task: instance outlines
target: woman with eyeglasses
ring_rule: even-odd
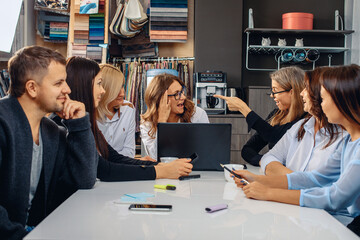
[[[249,107],[244,101],[236,97],[227,97],[219,95],[215,95],[213,96],[226,100],[229,110],[234,111],[240,111],[246,119],[249,131],[253,128],[256,132],[243,147],[241,154],[245,161],[257,167],[263,155],[258,153],[268,144],[270,150],[275,145],[286,132],[290,128],[299,120],[303,118],[306,114],[304,114],[302,98],[301,99],[300,93],[304,88],[304,71],[297,67],[286,67],[269,74],[272,81],[272,90],[270,95],[274,100],[278,108],[272,111],[265,120],[263,119],[253,111]]]
[[[352,221],[354,217],[360,216],[360,99],[360,67],[354,64],[349,66],[344,66],[332,67],[325,70],[320,77],[321,89],[321,107],[327,118],[330,123],[339,125],[348,132],[341,143],[332,155],[328,159],[324,158],[327,163],[320,168],[309,172],[295,172],[281,176],[270,176],[256,175],[247,171],[234,171],[251,183],[245,186],[241,181],[241,179],[235,178],[236,184],[243,189],[244,193],[248,198],[255,199],[279,202],[326,210],[345,225]],[[359,222],[356,220],[349,225],[353,231]]]
[[[145,102],[147,106],[147,110],[144,115],[143,113],[140,127],[141,131],[141,138],[148,155],[153,159],[157,159],[157,124],[163,122],[163,123],[167,122],[202,123],[209,123],[208,116],[204,110],[195,106],[193,102],[186,98],[185,85],[178,77],[168,74],[161,74],[156,76],[155,76],[147,87],[145,94]]]
[[[339,127],[335,124],[329,123],[326,116],[320,107],[321,101],[320,91],[321,87],[320,80],[321,74],[329,68],[327,67],[319,67],[314,70],[305,73],[305,87],[301,94],[304,104],[304,111],[308,113],[308,116],[294,124],[277,143],[273,148],[262,157],[260,165],[266,175],[285,175],[294,171],[310,171],[319,169],[327,162],[323,159],[328,159],[343,139],[346,133]]]

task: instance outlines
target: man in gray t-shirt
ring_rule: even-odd
[[[1,239],[21,239],[27,234],[26,226],[35,226],[47,216],[63,200],[74,190],[92,188],[96,180],[97,153],[88,114],[83,103],[71,100],[68,95],[71,91],[65,80],[66,76],[65,60],[62,55],[44,47],[34,46],[21,49],[9,60],[9,72],[11,80],[10,95],[0,100],[0,231]],[[67,129],[62,128],[46,117],[49,112],[56,112],[62,119],[63,124]]]

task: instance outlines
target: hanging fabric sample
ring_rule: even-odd
[[[133,38],[129,39],[122,39],[121,41],[122,55],[124,58],[141,57],[156,57],[158,54],[158,47],[156,43],[150,42],[150,38],[146,35],[145,31],[142,31],[142,32]]]
[[[110,32],[117,36],[125,38],[131,38],[138,34],[141,30],[148,20],[147,16],[144,11],[142,4],[137,0],[117,0],[117,9],[109,28]]]
[[[187,25],[188,19],[188,5],[187,0],[151,0],[150,5],[150,35],[151,41],[156,42],[186,42],[188,35],[188,29]]]

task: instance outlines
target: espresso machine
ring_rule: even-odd
[[[199,107],[205,110],[209,114],[226,114],[226,101],[212,96],[216,94],[226,96],[226,90],[227,86],[226,81],[226,73],[219,71],[207,71],[205,72],[200,72],[194,73],[195,86],[194,93],[195,93],[194,98],[194,102]]]

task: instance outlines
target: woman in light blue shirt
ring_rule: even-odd
[[[332,213],[348,217],[341,218],[341,222],[345,224],[349,223],[353,217],[360,216],[360,67],[354,64],[349,66],[333,67],[325,70],[321,77],[321,95],[322,101],[321,106],[330,123],[338,124],[344,128],[349,134],[345,137],[343,142],[327,161],[326,166],[318,170],[314,170],[310,172],[296,172],[282,176],[261,176],[250,173],[246,171],[235,171],[239,174],[252,183],[244,186],[240,179],[235,179],[238,186],[243,188],[245,195],[250,198],[281,202],[303,206],[324,209]]]
[[[320,79],[321,73],[328,67],[321,67],[305,73],[305,87],[301,94],[304,104],[304,111],[309,113],[310,115],[294,124],[271,150],[262,157],[260,164],[262,169],[266,175],[284,175],[296,171],[310,171],[318,169],[327,162],[323,159],[328,159],[335,150],[344,137],[346,132],[334,124],[329,123],[320,105],[321,101],[320,90],[321,88]]]

